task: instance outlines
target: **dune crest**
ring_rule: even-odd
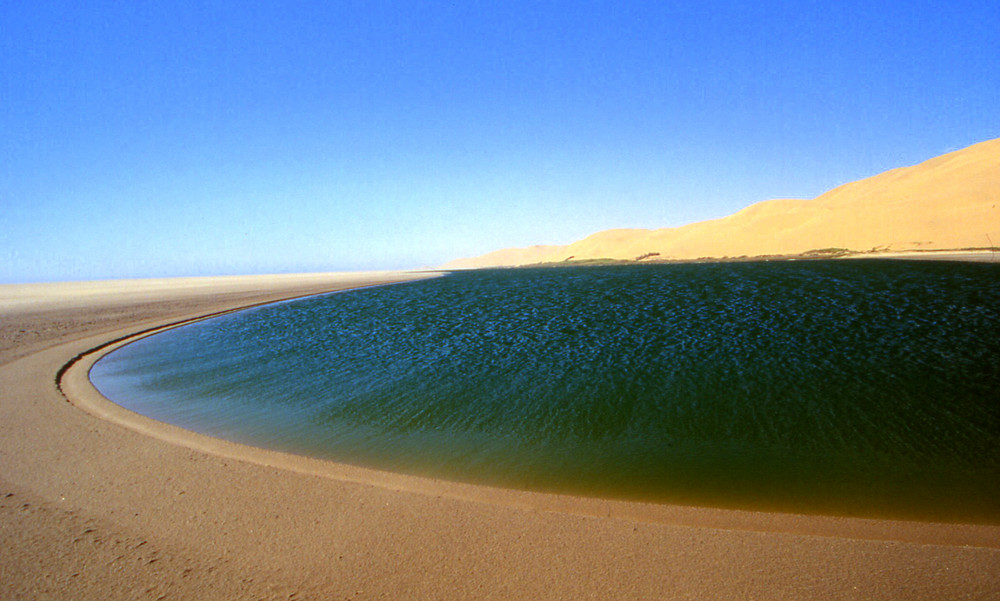
[[[811,200],[781,199],[762,201],[726,217],[673,228],[604,230],[568,245],[505,249],[448,263],[443,267],[453,269],[608,259],[629,261],[682,260],[786,255],[895,252],[989,248],[1000,244],[1000,137],[936,157],[913,166],[899,168],[837,187]]]

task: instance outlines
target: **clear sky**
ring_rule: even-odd
[[[985,1],[789,2],[543,2],[377,2],[52,2],[1,0],[0,5],[0,282],[422,267],[505,247],[543,243],[564,244],[611,227],[667,227],[723,216],[755,202],[778,197],[811,198],[837,185],[1000,136],[1000,3]]]

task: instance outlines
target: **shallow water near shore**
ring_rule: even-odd
[[[649,501],[844,515],[1000,523],[1000,265],[959,263],[818,261],[553,268],[463,272],[436,279],[338,293],[261,307],[184,326],[131,343],[96,362],[90,376],[103,395],[131,410],[192,430],[238,442],[388,470],[516,488]]]

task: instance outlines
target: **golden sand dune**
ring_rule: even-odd
[[[567,246],[547,245],[537,245],[523,248],[512,248],[497,250],[475,258],[458,259],[443,266],[448,269],[464,269],[491,266],[513,266],[531,264],[548,260],[549,256],[562,254]]]
[[[497,251],[475,258],[456,260],[444,266],[448,268],[511,266],[571,260],[677,260],[774,255],[796,255],[824,249],[843,249],[856,253],[988,248],[1000,242],[1000,137],[931,159],[914,166],[894,169],[869,178],[845,184],[811,200],[781,199],[760,202],[727,217],[673,228],[651,229],[616,229],[599,232],[567,246],[541,246]]]

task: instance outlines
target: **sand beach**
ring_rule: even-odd
[[[135,334],[260,303],[354,287],[403,281],[434,275],[407,272],[262,276],[0,286],[0,598],[7,599],[812,599],[1000,599],[1000,526],[926,523],[739,511],[623,502],[507,490],[386,473],[243,446],[198,435],[133,414],[106,401],[88,384],[87,368],[96,358]]]

